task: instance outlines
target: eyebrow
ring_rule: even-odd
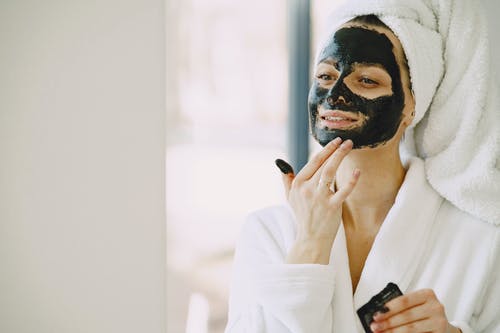
[[[328,58],[321,60],[318,64],[324,63],[332,66],[338,70],[339,68],[338,61],[335,60],[331,58]]]
[[[326,63],[332,65],[334,65],[338,62],[330,58],[327,58],[320,61],[322,63]]]
[[[353,64],[354,69],[355,68],[359,68],[374,67],[384,70],[386,73],[387,71],[387,70],[382,64],[378,63],[357,63],[357,62]]]

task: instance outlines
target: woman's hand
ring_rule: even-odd
[[[449,323],[446,317],[444,306],[440,303],[432,289],[422,289],[396,298],[386,303],[385,306],[390,311],[383,313],[379,313],[374,316],[374,320],[370,327],[373,332],[396,333],[404,333],[408,332],[415,333],[423,332],[442,333],[460,333],[460,330]]]
[[[289,252],[286,263],[311,263],[328,264],[332,245],[341,221],[342,209],[342,204],[346,198],[352,191],[359,177],[359,170],[354,170],[349,182],[346,186],[335,192],[334,187],[334,180],[337,169],[342,160],[352,149],[352,141],[348,140],[341,144],[341,139],[337,138],[328,144],[304,166],[302,170],[295,176],[290,166],[280,159],[276,162],[284,174],[283,179],[287,198],[294,212],[298,224],[296,241]]]

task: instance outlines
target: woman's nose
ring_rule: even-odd
[[[332,106],[337,103],[340,102],[346,103],[346,100],[344,96],[345,96],[347,87],[345,85],[343,81],[343,77],[341,77],[330,90],[328,93],[328,97],[326,98],[326,102],[331,106]]]
[[[338,95],[337,98],[333,99],[335,98],[331,96],[327,97],[327,99],[326,100],[329,105],[332,106],[338,102],[342,101],[340,102],[346,103],[346,101],[344,97],[340,95]]]

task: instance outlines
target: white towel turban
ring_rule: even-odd
[[[499,88],[490,67],[490,57],[485,16],[479,0],[347,0],[345,4],[335,11],[329,19],[327,37],[331,35],[340,25],[357,16],[375,14],[398,36],[405,52],[410,70],[412,88],[415,96],[415,118],[407,132],[401,148],[403,155],[416,155],[424,159],[427,178],[431,185],[444,197],[460,209],[492,224],[500,225],[500,117]]]

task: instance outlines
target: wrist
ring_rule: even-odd
[[[333,239],[298,239],[293,245],[288,254],[285,262],[288,264],[320,264],[327,265],[329,262],[331,249],[333,244]]]

